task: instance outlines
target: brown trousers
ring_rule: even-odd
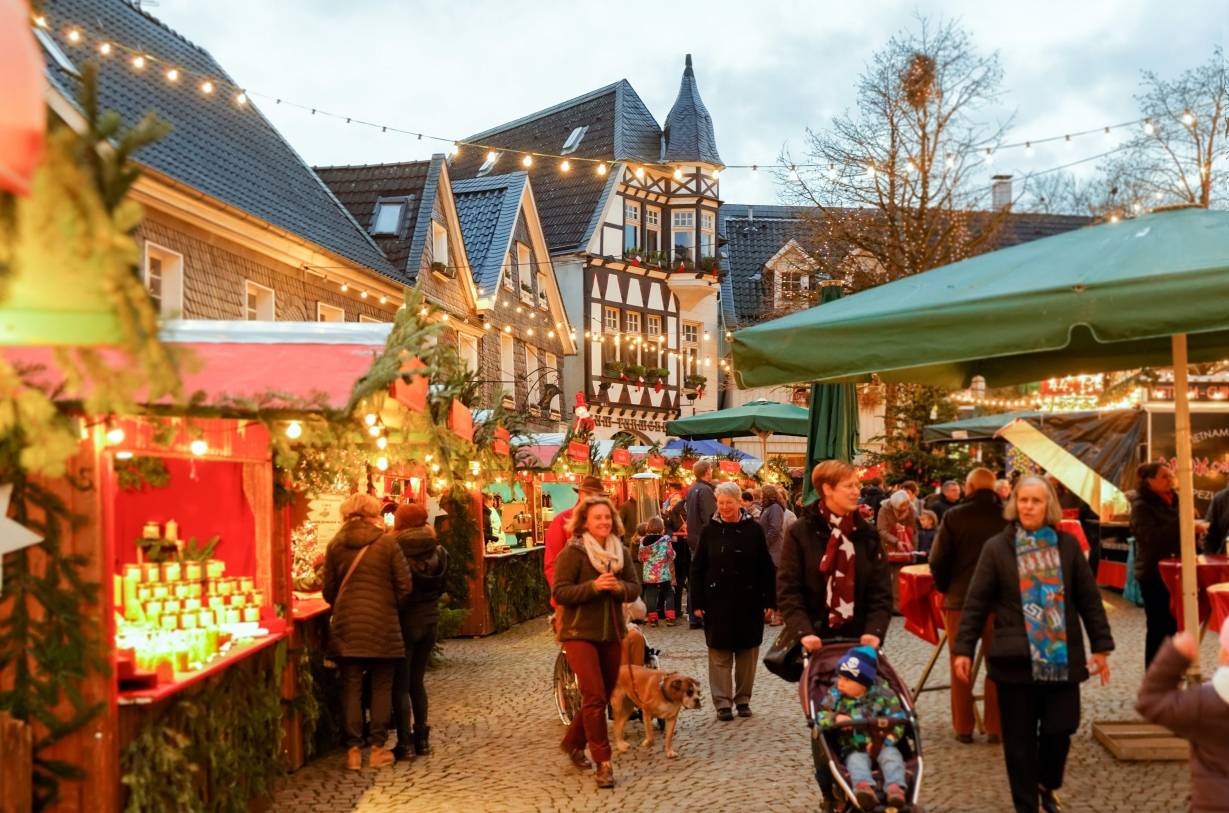
[[[975,727],[975,710],[973,694],[974,688],[971,682],[962,681],[955,677],[953,668],[951,682],[951,704],[953,727],[956,735],[972,735]],[[986,734],[1000,736],[1002,732],[1001,727],[996,683],[987,676],[984,681],[983,720]],[[943,609],[949,652],[949,660],[955,661],[952,651],[960,625],[961,611]],[[987,650],[992,636],[993,617],[987,619],[981,640],[982,653]]]

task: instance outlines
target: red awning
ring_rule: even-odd
[[[355,382],[368,371],[383,346],[364,344],[175,342],[173,347],[190,351],[196,361],[186,363],[182,377],[185,400],[201,392],[200,403],[205,406],[220,406],[230,399],[261,400],[263,408],[294,409],[297,401],[314,401],[322,396],[324,405],[336,408],[345,407]],[[56,389],[64,379],[56,365],[52,347],[7,347],[0,351],[11,363],[24,366],[36,365],[45,368],[33,377],[36,382]],[[113,367],[119,367],[124,361],[118,351],[103,350],[104,359]],[[81,400],[81,393],[66,392],[58,397],[63,401]],[[265,400],[269,393],[283,393],[295,400]]]

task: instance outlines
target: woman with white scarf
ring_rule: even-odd
[[[594,776],[598,788],[613,788],[614,782],[605,710],[617,681],[621,657],[621,641],[626,631],[622,605],[638,598],[641,592],[635,565],[622,543],[622,527],[613,504],[606,496],[594,496],[577,505],[571,519],[570,540],[556,559],[553,598],[559,609],[559,637],[567,660],[576,677],[582,697],[582,710],[573,720],[560,746],[575,767],[587,770],[591,765],[584,752],[587,744],[596,768]]]

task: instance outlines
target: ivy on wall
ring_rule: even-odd
[[[529,554],[491,559],[487,562],[486,585],[496,632],[504,631],[519,623],[544,614],[549,607],[549,590],[542,574],[543,563],[536,551]]]
[[[198,687],[192,687],[172,701],[172,705],[145,725],[121,755],[122,782],[128,792],[125,809],[129,813],[159,813],[172,810],[187,813],[246,813],[252,801],[272,795],[275,780],[281,776],[282,704],[280,694],[287,653],[286,641],[237,664]]]

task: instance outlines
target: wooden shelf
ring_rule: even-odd
[[[267,635],[232,647],[226,655],[211,662],[199,670],[180,674],[177,680],[148,689],[120,690],[118,696],[118,705],[123,706],[147,705],[161,701],[187,688],[223,671],[241,660],[261,651],[283,639],[285,635],[284,631],[278,630]]]

